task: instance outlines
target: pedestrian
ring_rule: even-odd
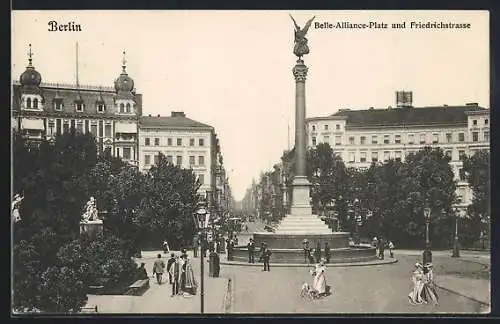
[[[314,256],[315,256],[316,263],[320,263],[321,259],[321,247],[320,242],[317,242],[317,244],[316,248],[314,252]]]
[[[199,236],[197,235],[195,235],[193,239],[193,257],[198,257],[199,241]]]
[[[176,261],[174,253],[171,253],[170,258],[167,262],[167,271],[169,275],[169,283],[172,284],[173,284],[173,280],[172,275],[170,272],[170,270],[172,266],[175,262]]]
[[[330,263],[330,259],[331,253],[330,248],[328,242],[325,242],[324,249],[326,263]]]
[[[231,258],[230,253],[231,240],[230,237],[232,236],[228,236],[228,237],[225,241],[227,257],[228,262]]]
[[[310,257],[310,252],[309,241],[306,239],[303,240],[304,259],[304,263],[309,263]]]
[[[389,240],[388,246],[390,255],[390,258],[394,258],[394,254],[393,252],[394,246],[393,242]]]
[[[270,271],[270,257],[272,253],[267,247],[267,246],[264,242],[264,249],[262,259],[263,259],[264,267],[263,271]]]
[[[165,254],[169,253],[169,246],[167,240],[164,240],[162,244],[162,249]]]
[[[248,245],[247,243],[248,255],[248,263],[254,263],[254,252],[255,246],[252,238],[250,238]]]
[[[263,258],[265,247],[265,243],[263,242],[262,241],[261,246],[259,252],[259,262],[263,262]]]
[[[245,231],[248,232],[248,226],[249,225],[245,224]]]
[[[154,262],[153,269],[153,274],[155,274],[157,279],[157,283],[160,284],[161,284],[163,272],[165,267],[165,263],[164,262],[161,258],[161,254],[159,254],[158,253],[157,258]]]
[[[383,237],[380,237],[379,241],[378,242],[379,258],[380,260],[384,260],[385,242]]]
[[[142,262],[137,270],[136,280],[144,280],[149,279],[147,272],[145,268],[145,264],[146,263]]]
[[[181,264],[179,256],[177,256],[179,255],[175,256],[175,262],[173,262],[172,266],[171,266],[169,274],[170,274],[173,280],[172,283],[172,296],[178,295],[180,291],[179,287],[181,271]]]

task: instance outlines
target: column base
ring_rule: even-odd
[[[310,187],[311,185],[306,176],[296,176],[293,180],[292,186],[293,196],[293,200],[290,212],[291,215],[312,215],[312,208],[310,204]]]

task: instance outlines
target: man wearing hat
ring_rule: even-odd
[[[167,262],[167,271],[169,274],[169,283],[172,284],[173,284],[173,280],[172,275],[170,272],[170,269],[175,261],[175,254],[173,253],[171,253],[170,258]]]
[[[263,271],[270,271],[270,266],[269,264],[270,260],[271,252],[268,248],[266,243],[263,244],[264,249],[262,254],[263,264],[264,262],[264,267]]]
[[[248,263],[254,263],[254,253],[255,245],[252,238],[250,238],[249,241],[248,245],[247,243],[248,253]]]

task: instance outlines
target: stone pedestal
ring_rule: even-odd
[[[95,220],[93,221],[81,221],[80,224],[80,234],[84,234],[91,238],[95,238],[103,234],[103,221],[101,220]]]

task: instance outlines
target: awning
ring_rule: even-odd
[[[31,119],[23,118],[21,123],[22,129],[39,130],[44,130],[44,123],[42,119]]]
[[[119,122],[115,124],[115,133],[137,133],[137,125],[134,123],[127,123]]]

